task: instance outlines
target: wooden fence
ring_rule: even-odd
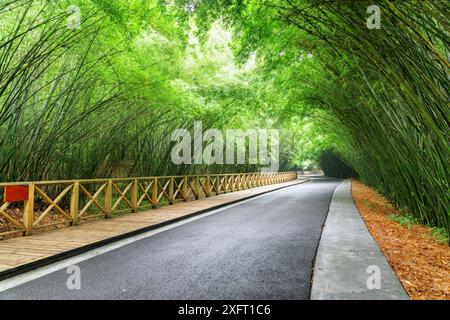
[[[99,179],[51,181],[0,183],[0,192],[3,196],[0,208],[0,236],[23,235],[30,235],[35,230],[67,225],[73,225],[102,217],[108,218],[116,214],[141,210],[182,201],[188,201],[220,194],[261,186],[285,182],[297,179],[297,172],[285,172],[281,173],[251,173],[229,174],[212,174],[202,175]]]

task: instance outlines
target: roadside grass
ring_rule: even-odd
[[[407,227],[408,229],[412,229],[414,225],[422,225],[415,217],[410,214],[392,214],[388,216],[390,217],[389,218],[403,226]],[[446,230],[447,229],[436,227],[429,227],[430,229],[430,234],[433,239],[435,239],[438,243],[443,244],[449,243],[449,235]]]

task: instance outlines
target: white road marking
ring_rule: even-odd
[[[52,273],[100,255],[127,245],[163,232],[191,222],[249,202],[274,193],[280,192],[292,187],[306,184],[313,180],[309,180],[301,184],[297,184],[256,196],[252,198],[245,200],[217,209],[172,223],[128,238],[114,242],[78,255],[37,269],[5,280],[0,282],[0,292],[10,289]]]

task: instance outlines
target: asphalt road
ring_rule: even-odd
[[[81,289],[69,290],[67,286],[67,269],[63,269],[0,293],[0,299],[309,299],[313,263],[332,194],[339,181],[328,179],[317,179],[309,183],[287,188],[163,232],[94,257],[78,264],[81,272]]]

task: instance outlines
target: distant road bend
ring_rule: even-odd
[[[0,293],[0,299],[309,299],[313,262],[333,192],[340,180],[322,178],[267,194],[201,218],[93,257],[77,264],[81,272],[81,289],[69,290],[67,286],[67,268],[62,269],[9,289]]]

